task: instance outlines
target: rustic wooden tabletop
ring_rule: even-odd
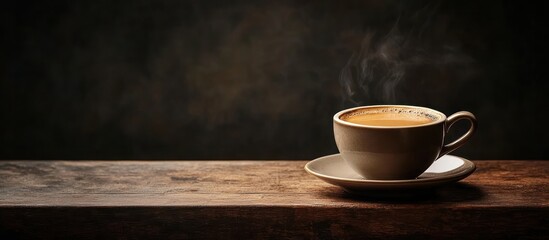
[[[270,238],[311,239],[384,238],[415,237],[424,238],[534,238],[547,239],[549,235],[549,161],[475,161],[477,171],[464,180],[435,189],[400,196],[354,195],[326,183],[306,173],[303,168],[306,161],[152,161],[0,161],[0,236],[17,239],[36,238],[76,238],[81,239],[116,238],[120,239],[149,238],[159,239],[222,238],[257,239]]]

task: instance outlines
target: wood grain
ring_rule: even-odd
[[[317,239],[418,237],[425,238],[460,238],[464,236],[475,238],[544,238],[548,237],[549,201],[549,161],[476,161],[477,171],[461,182],[430,191],[391,197],[375,195],[359,196],[349,194],[336,187],[327,184],[306,173],[303,169],[306,161],[6,161],[0,163],[0,236],[15,238],[73,238],[86,239],[109,238],[122,239],[145,238],[185,239],[194,238],[261,238]]]

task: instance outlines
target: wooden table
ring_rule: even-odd
[[[30,238],[75,239],[102,239],[106,238],[127,239],[202,239],[206,238],[225,239],[388,239],[405,237],[447,239],[477,238],[484,239],[506,238],[511,239],[540,238],[549,240],[549,161],[474,161],[478,167],[475,173],[461,182],[413,196],[385,198],[351,195],[306,173],[303,168],[306,161],[2,161],[0,165],[0,238],[26,239]]]

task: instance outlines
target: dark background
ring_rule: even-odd
[[[333,138],[331,118],[335,112],[348,107],[373,104],[405,104],[427,106],[449,114],[463,109],[476,113],[480,128],[472,141],[455,153],[473,159],[548,159],[549,137],[547,126],[549,103],[546,60],[548,39],[547,8],[542,3],[511,1],[192,1],[167,0],[135,1],[65,1],[9,1],[0,7],[1,20],[0,55],[0,159],[309,159],[337,152]],[[461,133],[465,124],[459,124],[453,132]]]

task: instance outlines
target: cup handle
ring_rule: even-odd
[[[476,118],[472,113],[465,111],[460,111],[449,116],[446,120],[444,128],[445,133],[448,133],[452,125],[456,122],[464,119],[469,121],[471,125],[469,129],[466,133],[456,140],[450,143],[443,146],[439,155],[439,158],[455,150],[463,145],[466,141],[470,139],[470,138],[476,130],[477,126],[477,122]]]

